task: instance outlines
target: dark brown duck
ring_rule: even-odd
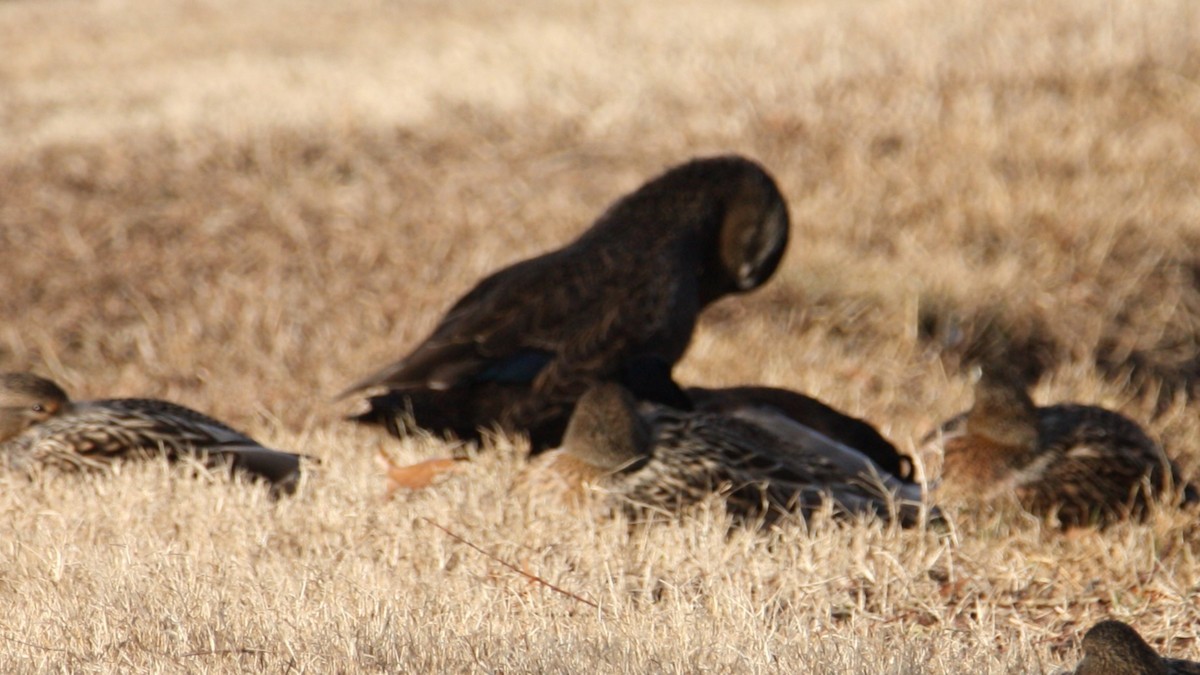
[[[610,206],[587,231],[565,247],[515,264],[490,275],[452,306],[432,334],[406,357],[354,383],[342,395],[382,388],[382,392],[368,397],[369,410],[354,419],[383,426],[400,436],[409,420],[418,427],[467,439],[479,439],[480,429],[493,428],[529,435],[535,451],[558,444],[575,401],[596,381],[621,380],[637,390],[636,361],[643,356],[674,365],[687,348],[700,310],[722,296],[756,289],[774,273],[787,246],[789,222],[786,204],[772,177],[757,164],[740,156],[698,159],[671,169]],[[687,398],[674,385],[636,392],[639,396],[686,408]]]

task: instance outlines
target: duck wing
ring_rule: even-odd
[[[729,415],[660,413],[653,449],[655,460],[647,465],[654,480],[643,479],[651,484],[632,491],[651,503],[673,493],[698,496],[714,491],[722,492],[735,513],[776,515],[797,509],[806,514],[832,498],[840,510],[849,513],[874,513],[888,518],[893,502],[898,508],[902,523],[915,524],[921,511],[920,486],[902,482],[881,469],[862,454],[784,416],[755,408],[748,408]]]
[[[613,370],[619,355],[629,353],[660,335],[684,331],[690,336],[694,315],[675,311],[681,283],[665,264],[651,270],[639,260],[615,260],[612,255],[596,255],[576,245],[516,264],[487,277],[452,307],[432,334],[408,356],[354,383],[342,393],[342,397],[379,385],[393,389],[424,388],[439,390],[486,382],[530,384],[537,378],[572,369],[591,371]],[[672,331],[668,323],[679,320],[687,325]]]
[[[756,386],[745,386],[721,389],[689,388],[685,391],[698,410],[736,414],[741,410],[757,408],[786,417],[807,428],[854,449],[867,456],[886,472],[902,480],[912,483],[913,465],[911,457],[902,453],[866,421],[843,413],[815,398],[785,389]]]
[[[779,466],[778,474],[793,481],[806,483],[831,491],[836,499],[852,499],[861,504],[863,499],[872,502],[893,497],[907,502],[920,503],[922,499],[920,485],[902,480],[884,469],[864,453],[800,423],[788,415],[766,408],[749,407],[733,412],[734,418],[747,422],[770,435],[771,439],[758,442],[758,447],[766,449]]]
[[[1036,512],[1057,510],[1059,520],[1065,525],[1081,525],[1106,521],[1110,516],[1123,513],[1131,507],[1137,512],[1151,494],[1145,494],[1146,480],[1151,493],[1161,490],[1170,483],[1180,486],[1177,468],[1137,423],[1116,412],[1094,406],[1075,404],[1059,404],[1039,409],[1039,453],[1017,474],[1016,489],[1024,504]]]

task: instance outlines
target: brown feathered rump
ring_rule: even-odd
[[[567,246],[492,273],[453,306],[430,336],[403,359],[351,385],[342,396],[378,387],[387,391],[369,398],[370,410],[355,419],[404,432],[397,419],[409,416],[417,426],[466,438],[478,438],[478,429],[496,426],[510,432],[528,433],[536,450],[558,443],[574,402],[595,381],[620,380],[630,361],[647,356],[673,365],[687,349],[700,310],[723,295],[751,290],[766,281],[778,266],[788,239],[788,216],[783,198],[771,177],[755,163],[737,156],[694,160],[669,171],[613,204],[589,230]]]

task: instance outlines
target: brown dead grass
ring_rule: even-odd
[[[563,243],[612,200],[663,168],[693,155],[732,150],[759,158],[776,174],[791,204],[795,238],[778,276],[762,291],[711,308],[677,374],[693,384],[768,383],[800,389],[871,420],[902,447],[971,401],[965,365],[1001,354],[1044,374],[1034,398],[1102,403],[1145,421],[1192,475],[1200,465],[1195,383],[1200,375],[1200,293],[1195,252],[1200,232],[1200,14],[1189,0],[809,3],[430,3],[18,2],[0,4],[0,369],[31,368],[58,379],[78,396],[166,396],[225,418],[273,445],[307,451],[325,460],[294,498],[272,503],[263,491],[157,464],[126,467],[115,475],[36,480],[0,477],[0,671],[471,671],[992,673],[1050,672],[1074,662],[1082,629],[1105,615],[1131,621],[1160,649],[1196,657],[1200,580],[1195,514],[1163,512],[1145,522],[1064,538],[1010,514],[960,518],[952,536],[896,531],[877,525],[786,524],[771,534],[730,533],[717,512],[654,528],[590,522],[507,496],[521,453],[507,440],[427,490],[383,499],[384,476],[373,460],[381,446],[407,463],[446,453],[432,438],[397,443],[342,423],[333,392],[422,339],[448,305],[487,271]],[[431,521],[529,574],[599,605],[599,610],[531,581],[454,539]]]

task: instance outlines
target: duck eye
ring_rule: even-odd
[[[42,412],[46,411],[44,405],[39,403],[40,404],[36,404],[31,408],[35,412]]]

